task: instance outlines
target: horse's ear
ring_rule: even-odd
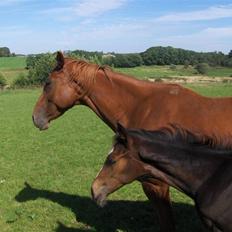
[[[118,123],[117,124],[117,134],[119,137],[120,138],[124,140],[125,144],[128,149],[133,149],[134,143],[134,139],[129,133],[129,132],[122,124]]]
[[[127,131],[125,127],[121,124],[118,122],[117,123],[117,133],[121,138],[126,140],[127,136]]]
[[[57,69],[62,69],[64,64],[64,57],[62,52],[60,51],[58,51],[57,54],[56,58],[57,64]]]
[[[26,182],[24,182],[25,187],[31,189],[32,187]]]

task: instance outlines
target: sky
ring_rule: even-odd
[[[31,0],[0,0],[0,47],[6,46],[10,48],[11,52],[19,54],[26,54],[46,52],[50,52],[80,49],[89,51],[118,52],[122,53],[137,52],[141,52],[152,46],[173,46],[173,47],[205,52],[212,51],[221,51],[227,54],[232,48],[232,0],[138,0]]]

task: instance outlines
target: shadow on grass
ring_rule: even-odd
[[[103,208],[99,208],[90,198],[83,196],[73,195],[65,193],[45,190],[33,188],[29,185],[25,183],[25,187],[19,192],[15,198],[19,202],[25,202],[31,200],[35,200],[38,198],[43,198],[52,201],[70,209],[75,213],[77,221],[82,222],[93,229],[84,229],[70,228],[59,222],[56,232],[90,232],[94,231],[103,232],[114,232],[118,231],[139,232],[159,232],[158,224],[153,215],[153,210],[148,201],[109,201],[107,205]],[[204,230],[202,225],[196,214],[194,207],[187,204],[175,203],[173,206],[176,219],[177,231],[184,232],[203,232]]]

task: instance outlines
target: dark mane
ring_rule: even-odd
[[[128,129],[128,131],[129,135],[138,137],[142,139],[142,140],[155,141],[153,140],[158,141],[156,140],[171,142],[174,144],[179,144],[183,145],[184,144],[189,145],[189,144],[197,146],[203,146],[207,148],[213,148],[219,150],[228,150],[232,149],[232,136],[230,135],[224,137],[220,137],[215,135],[209,136],[195,132],[191,132],[188,130],[184,129],[177,125],[170,124],[169,126],[161,128],[160,130],[150,131],[148,131],[140,129]]]

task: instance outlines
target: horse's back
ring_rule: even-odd
[[[140,124],[136,127],[152,130],[158,129],[169,124],[176,124],[188,130],[201,133],[207,135],[216,135],[224,137],[231,135],[232,129],[232,98],[211,98],[200,95],[191,90],[178,85],[166,84],[156,84],[153,91],[149,90],[148,97],[140,105],[134,115],[134,119]]]

